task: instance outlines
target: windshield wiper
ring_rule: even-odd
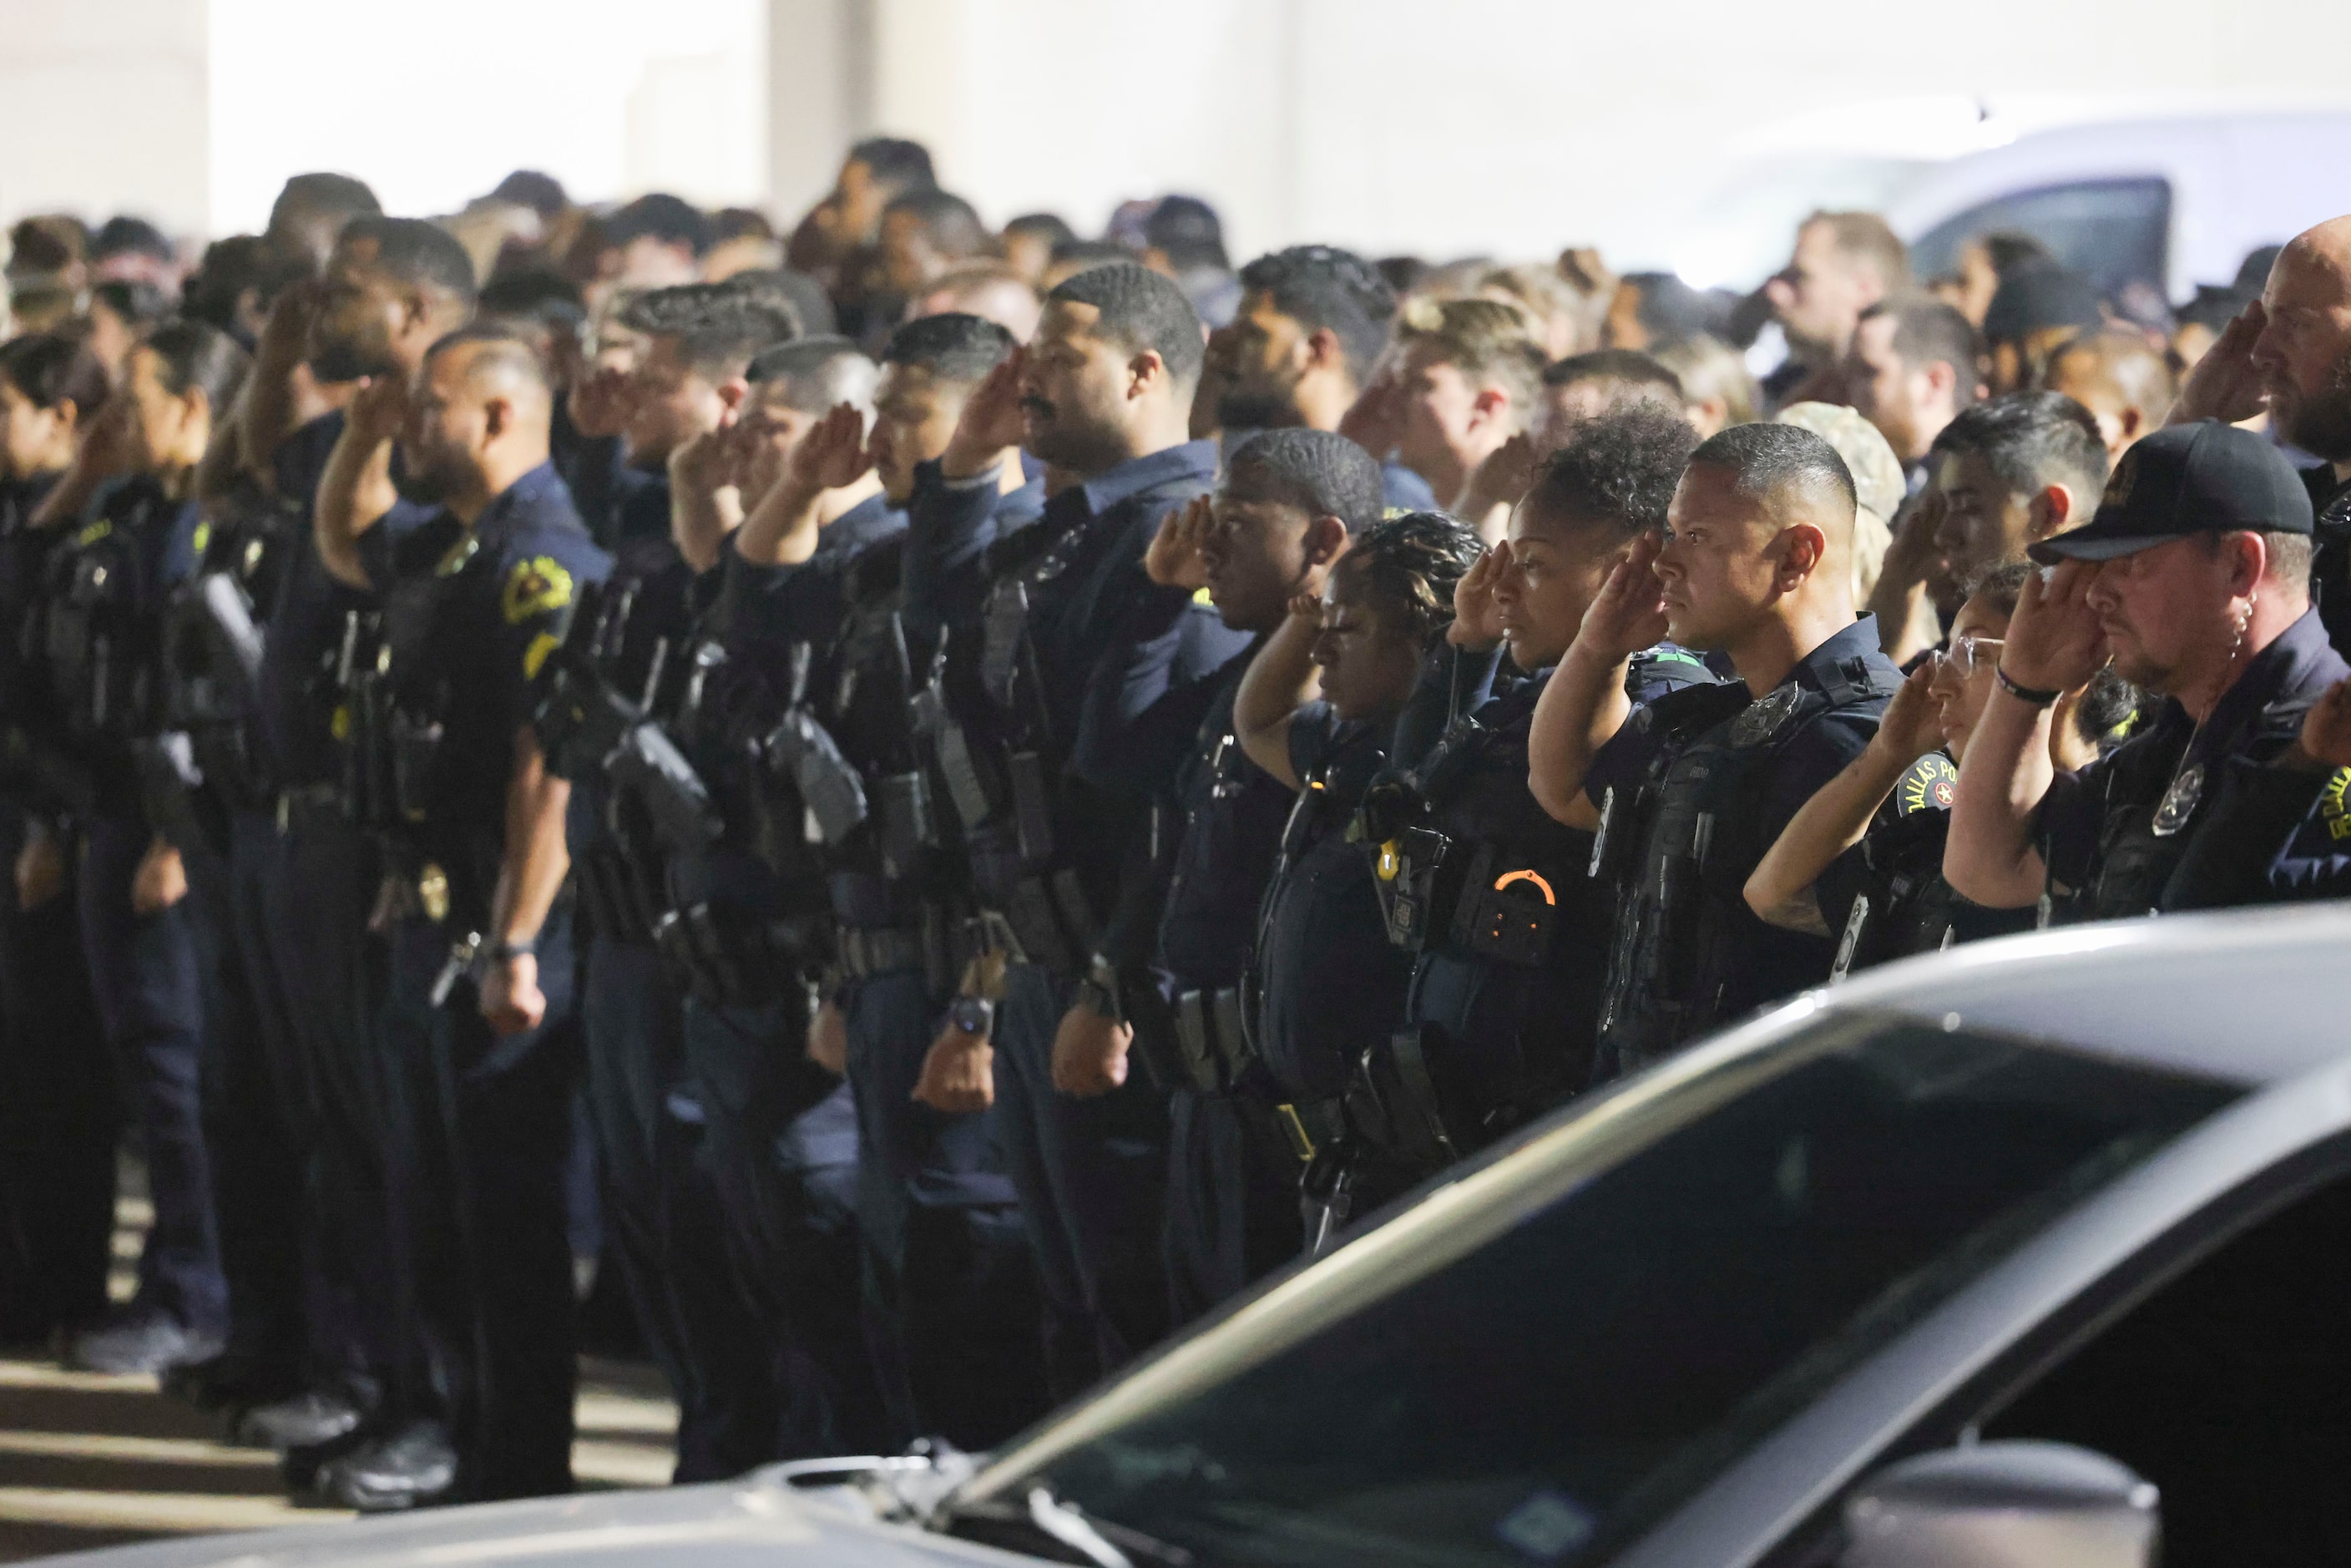
[[[1059,1549],[1046,1553],[1055,1560],[1104,1568],[1196,1568],[1193,1552],[1108,1521],[1097,1521],[1074,1506],[1059,1500],[1046,1485],[1032,1482],[1019,1500],[948,1501],[935,1516],[935,1527],[946,1533],[1014,1551],[1029,1542]]]

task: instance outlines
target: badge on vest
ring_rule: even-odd
[[[2158,806],[2152,821],[2151,831],[2158,837],[2173,837],[2186,827],[2199,801],[2204,780],[2204,766],[2199,762],[2185,768],[2176,778]]]
[[[1785,723],[1801,700],[1802,689],[1792,681],[1776,688],[1742,709],[1733,722],[1730,741],[1736,747],[1751,747],[1768,741]]]

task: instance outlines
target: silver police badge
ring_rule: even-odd
[[[2177,776],[2157,808],[2150,826],[2154,834],[2160,837],[2173,836],[2184,829],[2199,803],[2204,780],[2204,764],[2199,763],[2187,768]]]
[[[1789,717],[1801,697],[1801,691],[1795,683],[1790,682],[1776,688],[1742,709],[1733,722],[1730,738],[1733,746],[1745,747],[1759,745],[1771,738]]]

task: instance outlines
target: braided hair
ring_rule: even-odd
[[[1384,623],[1405,631],[1425,647],[1452,621],[1454,587],[1485,550],[1478,532],[1441,511],[1415,511],[1386,517],[1365,529],[1336,563],[1334,572],[1368,602]]]

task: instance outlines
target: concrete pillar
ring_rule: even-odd
[[[874,0],[768,0],[768,193],[778,222],[789,225],[830,189],[847,145],[873,130],[877,78]]]

